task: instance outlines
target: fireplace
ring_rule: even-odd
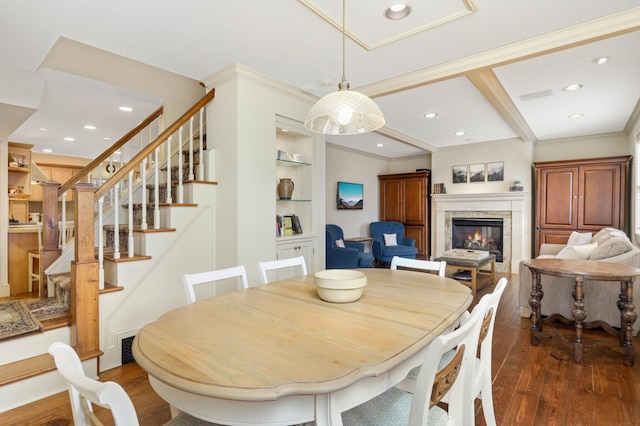
[[[476,217],[470,218],[458,218],[454,217],[451,221],[452,229],[451,233],[452,237],[452,243],[451,247],[455,249],[484,250],[496,255],[496,262],[503,262],[503,224],[504,222],[502,218],[480,218]]]
[[[434,257],[439,257],[447,250],[452,249],[452,218],[493,219],[498,218],[503,220],[502,249],[503,261],[495,264],[497,272],[508,272],[517,271],[521,260],[530,258],[530,210],[529,196],[527,192],[515,192],[464,194],[432,194],[432,222],[433,226],[432,243]]]

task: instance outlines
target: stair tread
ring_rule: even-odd
[[[133,257],[123,256],[123,254],[121,251],[121,256],[118,260],[113,257],[113,252],[105,252],[104,255],[104,260],[107,261],[111,261],[115,263],[130,262],[130,261],[147,260],[152,259],[152,257],[150,256],[138,254],[135,254],[135,252]]]
[[[5,385],[52,371],[56,369],[53,358],[50,354],[46,353],[10,363],[0,366],[0,386]],[[83,354],[79,354],[82,361],[103,355],[103,351],[93,351]]]
[[[99,290],[99,294],[103,294],[120,291],[124,290],[124,287],[115,285],[116,284],[106,283],[105,281],[104,285],[104,289]]]
[[[166,232],[175,232],[177,228],[155,228],[141,229],[139,225],[134,225],[133,232],[147,233]],[[129,225],[127,224],[120,224],[119,226],[120,232],[126,231],[127,233]],[[114,231],[115,229],[114,225],[103,225],[103,229],[110,231]]]

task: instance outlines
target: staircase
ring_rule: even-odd
[[[76,219],[76,238],[46,270],[49,278],[49,296],[58,293],[63,297],[68,289],[77,293],[85,291],[100,297],[75,297],[83,303],[74,307],[75,321],[73,327],[66,326],[0,343],[0,413],[64,390],[64,383],[55,370],[52,359],[47,353],[48,346],[57,340],[75,345],[90,376],[97,377],[98,365],[101,372],[121,365],[124,359],[130,359],[130,339],[145,325],[171,309],[187,304],[181,280],[184,273],[214,268],[214,252],[216,183],[188,177],[201,177],[204,169],[213,177],[212,162],[213,151],[193,148],[194,132],[183,141],[181,124],[170,127],[157,138],[172,141],[165,134],[168,130],[179,131],[179,142],[175,147],[189,146],[188,151],[179,150],[180,154],[166,154],[166,160],[159,161],[158,147],[142,148],[139,154],[130,160],[132,170],[155,154],[154,168],[140,166],[141,173],[133,180],[125,165],[115,175],[109,191],[104,185],[96,191],[96,206],[92,209],[97,215],[91,240],[95,239],[97,248],[89,257],[97,259],[96,277],[77,267],[87,263],[75,258],[88,238],[82,234],[82,216]],[[77,277],[82,278],[71,285],[71,264],[75,260]],[[79,188],[73,202],[82,203],[83,194]],[[104,207],[104,194],[108,194],[111,205]],[[67,182],[60,188],[60,192],[74,185]],[[157,178],[166,174],[165,184]],[[94,333],[96,341],[85,340]],[[201,124],[204,105],[200,111]],[[79,206],[76,211],[86,211]],[[98,321],[91,320],[93,314]],[[170,182],[171,192],[167,191]]]

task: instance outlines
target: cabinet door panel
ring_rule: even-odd
[[[579,210],[578,220],[579,228],[599,230],[604,227],[609,227],[620,228],[620,168],[617,166],[594,166],[584,169],[581,173],[580,177],[581,179],[580,184],[581,192],[579,198],[581,206]]]
[[[539,230],[537,238],[538,243],[536,252],[536,256],[539,252],[539,249],[542,244],[566,244],[570,235],[572,231],[571,230],[561,231],[563,230],[551,231]]]
[[[557,169],[540,171],[539,180],[539,198],[538,202],[539,216],[539,226],[543,228],[558,228],[577,227],[577,212],[578,168],[561,168]]]
[[[426,221],[426,213],[427,205],[426,194],[427,192],[425,186],[426,183],[424,179],[406,179],[404,183],[404,191],[405,213],[404,223],[407,225],[423,225]]]
[[[380,221],[395,221],[404,222],[404,217],[403,213],[404,207],[404,199],[402,190],[403,182],[400,180],[389,180],[381,183],[380,215]]]
[[[427,259],[428,257],[427,241],[426,234],[426,226],[421,226],[405,225],[405,236],[416,240],[415,246],[418,248],[417,258]]]

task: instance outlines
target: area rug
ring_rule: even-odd
[[[30,302],[25,304],[27,307],[35,316],[39,321],[53,319],[59,317],[68,315],[70,312],[69,306],[59,302],[57,298],[51,297]]]
[[[0,303],[0,339],[4,339],[41,330],[43,327],[36,317],[31,313],[21,299],[7,302]]]

